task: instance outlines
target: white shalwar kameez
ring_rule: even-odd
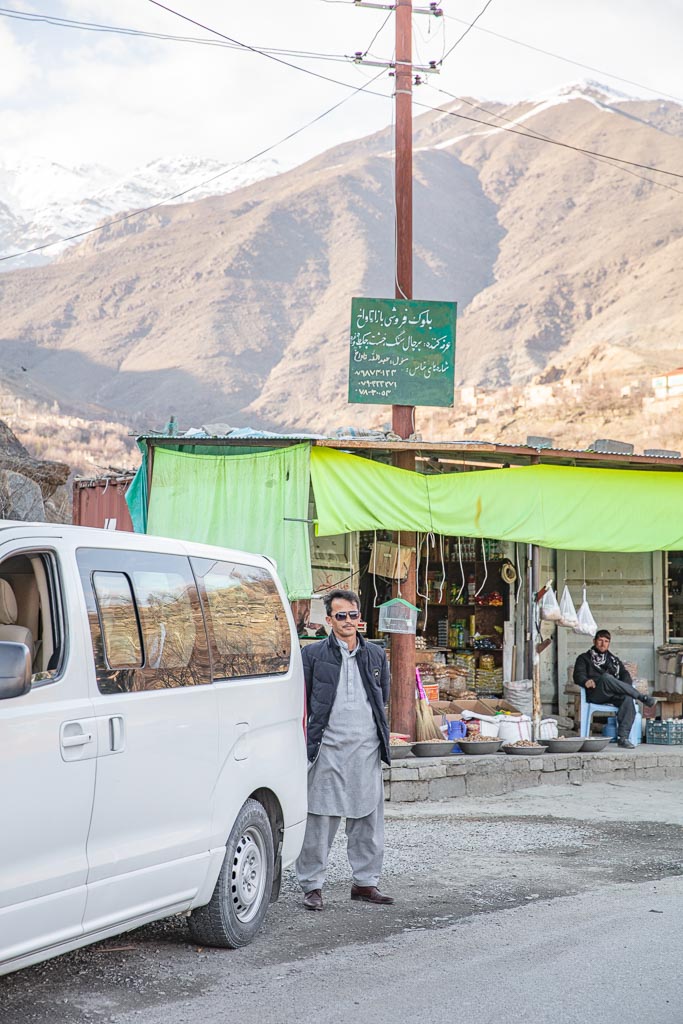
[[[347,852],[355,883],[360,886],[377,886],[381,872],[384,841],[384,798],[378,732],[356,660],[358,645],[351,652],[345,642],[339,641],[342,663],[338,688],[316,762],[309,766],[308,787],[309,814],[302,852],[296,864],[297,877],[304,892],[322,888],[325,879],[328,855],[342,817],[346,817]]]

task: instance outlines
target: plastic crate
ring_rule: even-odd
[[[646,743],[665,745],[683,745],[683,720],[668,720],[666,721],[646,720]]]

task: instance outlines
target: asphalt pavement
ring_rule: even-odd
[[[451,1023],[465,1017],[482,1024],[496,1021],[571,1024],[597,1019],[608,1024],[680,1024],[678,973],[683,923],[683,781],[666,780],[653,785],[636,782],[521,791],[507,797],[388,807],[384,890],[397,897],[393,908],[351,903],[342,835],[333,848],[323,914],[304,911],[292,873],[286,875],[280,901],[270,908],[264,931],[252,945],[237,951],[222,951],[190,945],[183,919],[161,922],[0,979],[1,1024],[83,1024],[181,1024],[238,1021],[242,1024],[288,1024],[303,1018],[333,1024],[367,1019],[376,1024]]]

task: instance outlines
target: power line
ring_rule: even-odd
[[[670,99],[683,104],[683,99],[679,97],[593,66],[575,60],[565,56],[542,48],[490,29],[473,24],[469,27],[476,27],[477,31],[487,34],[549,57],[571,64],[575,66],[607,77],[628,85],[651,92],[658,97]],[[444,18],[466,25],[466,21],[451,15],[444,14]]]
[[[0,262],[12,260],[97,233],[117,224],[122,223],[171,203],[185,196],[199,188],[203,187],[265,155],[301,133],[314,124],[330,114],[356,95],[367,90],[380,76],[383,72],[379,72],[368,83],[354,88],[352,93],[344,97],[332,106],[274,143],[255,153],[246,159],[232,165],[224,170],[173,195],[166,197],[151,205],[119,216],[95,227],[36,246],[0,257]],[[377,95],[386,98],[382,93],[374,93]]]
[[[354,86],[339,81],[330,77],[292,63],[277,55],[255,46],[243,42],[234,38],[162,3],[158,0],[147,0],[153,5],[181,19],[221,38],[239,46],[244,50],[258,54],[284,66],[300,71],[318,79],[335,84],[340,84],[350,88]]]
[[[464,39],[475,26],[493,1],[494,0],[487,0],[484,6],[472,21],[468,24],[466,29],[449,49],[445,53],[440,62],[442,64],[454,50]],[[463,24],[467,24],[465,21]]]
[[[683,196],[683,190],[679,189],[672,185],[657,181],[636,172],[624,166],[613,162],[615,158],[601,155],[590,155],[587,151],[579,150],[582,154],[587,156],[595,162],[606,163],[616,169],[648,183],[664,187]],[[483,107],[464,98],[455,96],[443,90],[433,87],[435,91],[443,93],[451,98],[494,117],[514,125],[519,123],[512,119]],[[528,138],[549,143],[560,144],[554,139],[529,127]],[[497,130],[505,130],[505,126],[487,123],[488,127]]]
[[[182,36],[112,25],[68,19],[50,15],[26,13],[0,7],[0,16],[15,20],[31,22],[57,27],[108,34],[118,34],[131,37],[139,37],[157,40],[178,42],[236,50],[244,50],[244,44],[218,39],[206,39],[190,36]],[[259,47],[264,53],[295,57],[303,59],[313,59],[342,62],[346,62],[348,58],[346,54],[323,53],[315,51],[298,50],[268,47]]]
[[[683,173],[675,172],[629,160],[609,154],[602,153],[550,138],[542,140],[553,145],[583,153],[588,156],[615,161],[624,165],[665,175],[683,180]],[[513,127],[499,126],[492,126],[489,122],[442,108],[435,108],[414,99],[416,105],[435,112],[441,112],[489,127],[497,127],[501,130],[511,132],[527,138],[535,138],[528,133]],[[148,2],[221,37],[236,42],[234,39],[169,7],[157,0],[148,0]],[[268,57],[297,70],[320,77],[352,89],[347,83],[321,76],[316,73],[267,54],[257,48],[243,44],[251,51]],[[476,22],[484,13],[493,0],[489,0],[470,24],[471,28]],[[446,56],[455,48],[466,33],[464,33],[449,50]],[[443,92],[455,100],[459,98]],[[370,91],[366,90],[367,94],[374,95]]]
[[[599,152],[538,134],[535,135],[518,127],[495,125],[474,117],[440,107],[433,107],[415,100],[416,105],[435,112],[442,112],[455,117],[488,127],[544,142],[589,156],[616,162],[624,165],[665,175],[679,179],[683,179],[683,172],[676,172],[637,162],[613,155]],[[458,102],[461,98],[444,90],[433,87],[435,91],[440,92]],[[486,112],[492,114],[491,110]]]
[[[345,82],[321,75],[282,59],[259,48],[245,44],[180,13],[155,0],[147,1],[173,14],[244,49],[261,55],[291,68],[352,90],[352,93],[298,129],[243,161],[235,164],[223,171],[172,196],[165,198],[154,204],[111,220],[102,225],[0,258],[0,262],[21,257],[66,242],[76,240],[166,205],[264,155],[295,136],[336,109],[353,96],[361,92],[382,98],[386,96],[369,88],[381,75],[383,71],[362,86],[355,87]],[[497,130],[510,132],[535,141],[540,141],[583,154],[589,157],[609,162],[617,169],[625,170],[627,166],[682,179],[683,174],[627,160],[612,155],[590,150],[544,136],[520,130],[514,126],[495,125],[477,118],[441,107],[435,107],[413,100],[416,105],[435,113],[441,113]],[[647,182],[679,192],[678,190],[654,179],[644,178]],[[471,25],[481,16],[492,1],[488,2]],[[460,98],[441,90],[437,90],[457,101]],[[459,40],[448,52],[452,52]],[[492,112],[487,111],[492,116],[499,116]]]

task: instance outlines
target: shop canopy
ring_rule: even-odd
[[[316,502],[318,535],[331,535],[360,530],[390,530],[515,541],[563,550],[628,552],[683,549],[683,474],[670,472],[597,469],[543,465],[427,475],[400,469],[328,448],[314,447],[311,452],[311,477]]]
[[[276,561],[289,599],[310,598],[312,587],[308,528],[309,474],[309,445],[304,444],[262,452],[239,455],[204,455],[183,453],[161,447],[155,448],[146,533],[207,543],[267,555]]]

